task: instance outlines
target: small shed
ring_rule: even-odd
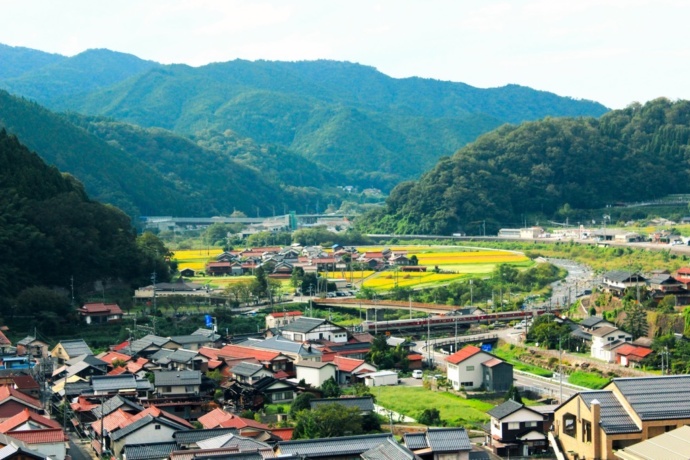
[[[365,376],[365,385],[371,387],[393,385],[398,385],[398,376],[397,372],[391,371],[379,371],[377,372],[370,373]]]

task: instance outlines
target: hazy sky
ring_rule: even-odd
[[[107,48],[163,63],[186,63],[194,66],[235,59],[298,60],[327,59],[344,60],[369,65],[392,77],[418,76],[461,82],[483,88],[513,83],[576,98],[596,100],[611,108],[622,108],[634,101],[642,102],[659,97],[690,99],[690,0],[395,0],[387,1],[363,0],[125,0],[105,1],[85,0],[0,0],[0,43],[69,55],[91,48]]]

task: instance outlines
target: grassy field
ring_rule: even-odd
[[[600,389],[609,383],[610,379],[599,375],[582,371],[576,371],[569,376],[568,382],[574,385],[577,385],[593,389]]]
[[[466,399],[451,393],[431,391],[421,387],[386,386],[373,388],[372,391],[380,405],[401,414],[417,419],[424,409],[435,408],[439,410],[441,418],[449,426],[475,427],[482,423],[488,422],[490,418],[485,412],[495,407],[492,402]]]
[[[552,371],[533,365],[527,364],[521,359],[523,355],[530,354],[526,349],[519,347],[512,347],[508,344],[504,344],[493,350],[492,353],[497,356],[513,365],[514,369],[545,377],[552,377],[553,373]]]

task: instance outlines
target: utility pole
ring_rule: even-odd
[[[156,310],[156,271],[154,271],[151,278],[153,283],[153,313],[155,316]]]
[[[563,404],[563,389],[562,382],[563,384],[562,365],[562,355],[561,338],[559,335],[559,385],[560,393],[559,404]]]
[[[430,343],[430,323],[431,315],[429,314],[427,318],[427,326],[428,324],[427,331],[427,346],[428,364],[430,368],[431,366],[431,351],[429,347]]]

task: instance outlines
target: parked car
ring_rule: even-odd
[[[423,377],[423,373],[422,370],[413,370],[412,375],[412,377],[416,379],[420,379]]]

